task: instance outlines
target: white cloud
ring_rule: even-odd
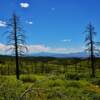
[[[30,6],[29,3],[25,2],[21,3],[20,2],[20,6],[23,8],[28,8]]]
[[[30,25],[34,23],[31,21],[28,22]]]
[[[57,53],[70,53],[81,52],[85,49],[81,48],[56,48],[50,47],[43,45],[29,45],[27,46],[28,48],[29,53],[44,52],[48,52]]]
[[[51,49],[50,48],[43,45],[27,45],[27,46],[29,53],[36,52],[47,52]]]
[[[8,24],[4,21],[0,20],[0,27],[6,27],[7,25]]]
[[[34,23],[31,21],[26,21],[26,23],[32,25]]]
[[[41,45],[26,45],[28,49],[28,53],[27,54],[37,53],[41,52],[45,52],[58,53],[72,53],[81,52],[85,49],[81,48],[56,48],[50,47],[43,45],[39,44]],[[0,54],[10,54],[13,52],[9,51],[7,53],[7,50],[12,46],[8,46],[2,43],[0,43]]]
[[[48,47],[44,45],[29,45],[27,46],[28,48],[29,53],[40,52],[50,52],[59,53],[63,53],[67,51],[67,49],[65,48],[56,48]]]
[[[5,54],[5,50],[7,49],[7,46],[4,44],[0,43],[0,54]]]
[[[71,42],[73,40],[69,39],[65,39],[60,41],[64,42]]]

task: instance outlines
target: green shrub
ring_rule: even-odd
[[[91,83],[96,85],[100,86],[100,79],[96,79],[96,78],[92,80]]]
[[[66,88],[72,87],[77,88],[82,88],[82,86],[79,81],[66,81],[65,85],[66,83],[65,87],[66,85]]]
[[[88,100],[100,100],[100,95],[92,91],[86,90],[82,93],[88,98],[90,99]]]
[[[78,80],[87,78],[87,75],[86,75],[82,73],[66,73],[65,75],[65,79],[70,80]]]
[[[35,77],[31,75],[23,75],[23,77],[22,75],[20,79],[24,82],[36,82],[37,81],[36,77]]]
[[[51,75],[49,79],[51,80],[55,80],[59,78],[55,75]]]
[[[52,86],[54,87],[59,86],[57,87],[61,86],[61,87],[65,85],[65,82],[64,81],[60,79],[57,79],[53,81]]]
[[[25,89],[25,88],[22,81],[15,80],[17,79],[13,77],[8,76],[10,77],[9,78],[7,77],[1,77],[0,86],[0,100],[19,100],[20,95]],[[2,81],[2,82],[1,83],[1,81]]]
[[[79,80],[81,78],[77,75],[79,74],[73,73],[66,73],[65,75],[65,79],[72,80]]]

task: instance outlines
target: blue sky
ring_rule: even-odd
[[[4,26],[9,18],[11,18],[13,12],[16,12],[17,15],[20,16],[22,24],[23,27],[26,32],[27,40],[27,44],[29,47],[31,53],[34,52],[57,52],[62,53],[79,52],[83,50],[84,50],[85,42],[84,44],[85,33],[83,34],[88,23],[91,22],[92,22],[95,27],[95,31],[98,33],[95,39],[97,40],[95,41],[99,41],[100,33],[100,13],[100,0],[1,0],[0,3],[0,34],[1,32],[0,39],[0,43],[2,51],[2,53],[5,49],[4,48],[6,45],[6,37],[2,37],[2,33],[6,30],[6,26]]]

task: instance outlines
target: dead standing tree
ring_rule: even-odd
[[[17,15],[15,14],[14,13],[11,19],[9,24],[8,22],[8,29],[9,29],[8,33],[9,33],[7,37],[8,41],[8,45],[10,45],[9,48],[9,50],[13,50],[15,56],[16,68],[16,77],[18,80],[20,75],[19,66],[19,57],[22,57],[24,54],[26,50],[27,52],[27,47],[25,46],[26,42],[25,43],[26,38],[24,34],[24,31],[21,27],[19,17],[15,16]]]
[[[94,39],[94,35],[96,35],[96,31],[95,33],[94,28],[91,23],[90,23],[87,28],[86,31],[87,35],[85,40],[87,48],[86,51],[88,51],[90,55],[89,57],[91,62],[91,67],[92,71],[91,76],[94,77],[95,77],[96,72],[95,63],[95,59],[96,53],[97,55],[99,51],[96,47],[96,45],[99,45],[100,43],[99,42],[95,42]]]

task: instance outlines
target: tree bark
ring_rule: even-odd
[[[14,28],[14,33],[15,45],[15,55],[16,67],[16,78],[19,79],[19,67],[18,54],[18,50],[17,37],[17,28],[16,15],[14,13],[13,18],[14,23],[14,27],[13,30]]]

